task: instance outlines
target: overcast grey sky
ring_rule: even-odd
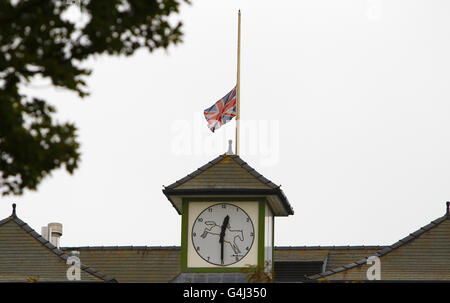
[[[194,0],[192,5],[183,5],[178,18],[184,22],[184,43],[167,51],[141,52],[130,58],[96,57],[88,63],[94,70],[88,82],[92,95],[84,100],[69,92],[45,88],[41,82],[25,91],[46,98],[58,108],[58,120],[68,120],[77,123],[82,149],[81,167],[71,176],[64,171],[58,171],[40,185],[37,192],[27,192],[23,197],[1,197],[0,218],[10,216],[12,201],[18,204],[17,215],[39,232],[41,227],[55,220],[64,224],[63,246],[94,245],[180,245],[180,217],[161,192],[163,186],[181,178],[226,151],[226,139],[234,139],[234,120],[211,134],[201,113],[235,86],[236,71],[237,9],[242,10],[241,119],[249,127],[242,134],[242,158],[274,183],[281,184],[295,211],[295,215],[275,220],[275,245],[328,245],[391,244],[445,213],[445,200],[450,200],[450,1],[389,0],[231,1]]]

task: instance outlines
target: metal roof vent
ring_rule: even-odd
[[[63,224],[54,222],[55,223],[50,223],[46,226],[41,228],[42,232],[42,236],[52,244],[58,248],[60,247],[60,238],[62,235],[62,225]]]

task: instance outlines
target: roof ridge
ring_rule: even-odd
[[[66,262],[67,262],[68,256],[62,251],[55,246],[50,242],[43,237],[33,229],[26,223],[19,218],[17,216],[14,212],[12,215],[0,221],[0,226],[8,222],[12,221],[15,223],[27,233],[57,256]],[[102,280],[106,282],[116,282],[115,278],[112,278],[100,273],[100,272],[89,267],[83,264],[80,264],[80,268],[93,276]]]
[[[448,214],[447,214],[434,220],[405,237],[392,244],[381,249],[371,256],[382,257],[389,253],[410,242],[416,239],[426,232],[436,227],[443,222],[449,218]],[[326,277],[335,273],[341,272],[345,270],[360,266],[366,263],[369,256],[367,257],[340,267],[335,269],[331,269],[326,272],[313,275],[308,278],[313,279],[313,280]]]

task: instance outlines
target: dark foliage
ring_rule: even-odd
[[[91,71],[80,66],[82,62],[93,55],[132,55],[138,48],[145,48],[151,51],[160,48],[166,48],[181,41],[181,23],[173,24],[169,21],[169,16],[178,13],[181,0],[94,0],[88,1],[78,0],[0,0],[0,191],[3,195],[12,194],[22,194],[24,189],[35,190],[40,182],[55,169],[63,166],[70,174],[76,169],[80,160],[79,145],[77,138],[75,125],[68,123],[58,123],[54,118],[55,109],[44,100],[25,95],[20,92],[20,87],[25,86],[36,77],[49,79],[53,86],[63,88],[77,93],[81,98],[88,95],[85,79]],[[84,25],[77,26],[62,16],[70,5],[76,5],[88,18]]]

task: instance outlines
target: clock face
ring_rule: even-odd
[[[192,242],[195,249],[200,257],[211,264],[227,266],[236,263],[246,256],[253,244],[255,235],[253,223],[249,215],[241,208],[233,204],[227,203],[218,203],[210,206],[204,209],[195,220],[192,227]]]

